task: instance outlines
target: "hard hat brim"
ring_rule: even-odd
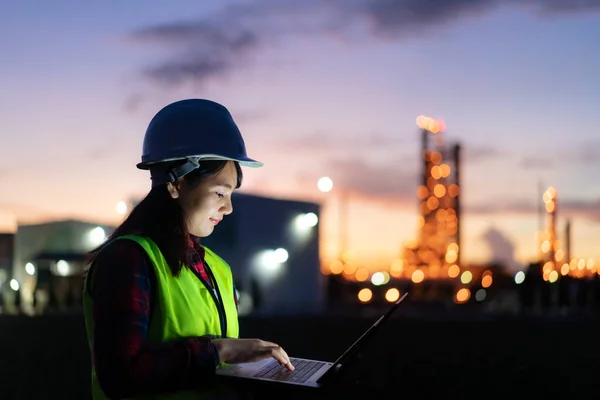
[[[206,160],[216,160],[233,161],[238,162],[242,166],[252,168],[258,168],[263,166],[263,163],[248,157],[242,157],[234,158],[211,154],[205,154],[207,155],[189,156],[192,157],[197,157],[199,161]],[[143,162],[138,163],[136,166],[139,169],[146,170],[150,169],[151,165],[160,163],[173,161],[182,160],[189,158],[190,157],[175,157],[177,158],[166,159],[157,161]]]

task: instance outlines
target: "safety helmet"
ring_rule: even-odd
[[[153,164],[179,160],[187,160],[187,162],[170,171],[167,175],[166,182],[173,182],[197,168],[202,160],[228,160],[237,161],[240,165],[250,167],[262,167],[262,163],[248,157],[244,141],[240,131],[227,108],[220,104],[209,100],[201,99],[186,99],[169,104],[160,110],[152,119],[149,124],[144,137],[141,161],[136,167],[148,171]]]

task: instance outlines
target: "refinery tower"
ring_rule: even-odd
[[[422,171],[417,193],[419,212],[417,236],[415,240],[405,244],[397,264],[390,269],[393,277],[413,280],[414,284],[432,280],[445,280],[458,277],[461,271],[460,264],[461,245],[460,240],[460,145],[456,143],[448,143],[444,134],[445,122],[421,115],[417,120],[422,142],[421,155]]]

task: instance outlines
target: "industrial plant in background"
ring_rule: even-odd
[[[569,276],[575,278],[591,278],[597,275],[600,271],[596,267],[593,259],[589,259],[572,257],[571,250],[571,221],[567,220],[565,226],[563,242],[559,238],[557,232],[558,193],[554,187],[549,187],[543,194],[542,198],[547,216],[547,228],[541,227],[538,233],[539,249],[539,260],[542,270],[542,280],[552,283],[556,282],[561,276]],[[542,215],[544,211],[540,211],[540,220],[543,221]]]
[[[370,273],[367,269],[353,266],[346,259],[339,259],[323,271],[329,275],[329,299],[339,299],[356,303],[370,304],[395,301],[403,292],[409,290],[412,302],[431,302],[448,304],[482,304],[507,287],[514,287],[513,277],[507,274],[503,265],[467,265],[461,259],[461,194],[462,188],[460,180],[461,164],[461,144],[448,140],[444,134],[446,127],[444,121],[420,115],[416,120],[421,140],[420,157],[421,171],[420,182],[416,190],[419,217],[417,237],[402,246],[399,256],[390,263],[389,269]]]
[[[331,303],[341,305],[350,303],[377,304],[396,301],[405,291],[410,291],[410,301],[448,304],[474,304],[485,305],[487,309],[534,310],[582,310],[593,305],[593,309],[600,309],[600,270],[596,267],[593,259],[576,258],[571,256],[571,221],[566,221],[564,246],[557,236],[557,191],[551,187],[544,192],[540,203],[539,259],[524,270],[509,274],[505,265],[496,264],[486,265],[466,264],[461,258],[461,204],[462,186],[460,181],[461,165],[461,147],[459,143],[449,142],[445,136],[445,122],[420,115],[416,120],[421,137],[420,159],[421,175],[416,192],[419,216],[417,237],[403,246],[397,259],[392,261],[388,270],[381,270],[373,273],[342,256],[322,270],[328,277],[328,298]]]
[[[565,221],[562,241],[560,236],[558,213],[558,193],[554,187],[548,187],[543,193],[538,201],[539,229],[537,233],[538,245],[538,262],[531,263],[526,270],[517,272],[514,279],[518,287],[521,309],[525,311],[546,312],[597,315],[600,308],[600,271],[592,258],[573,257],[571,250],[571,231],[572,227],[570,218]]]
[[[421,115],[417,120],[417,124],[421,131],[421,151],[422,169],[421,182],[417,189],[417,196],[419,203],[418,236],[416,240],[405,245],[400,259],[392,264],[391,275],[395,277],[409,279],[414,283],[451,278],[456,278],[460,273],[460,180],[460,147],[459,143],[447,144],[444,135],[445,123]]]
[[[411,298],[422,301],[443,301],[461,304],[473,300],[480,302],[489,298],[491,287],[495,280],[506,280],[502,266],[486,266],[466,265],[461,259],[461,195],[462,187],[460,179],[461,167],[461,144],[449,141],[444,134],[446,129],[445,122],[421,115],[416,121],[421,137],[420,159],[422,165],[420,183],[416,191],[419,212],[417,238],[404,244],[399,258],[392,263],[389,273],[392,278],[408,282],[411,289]]]

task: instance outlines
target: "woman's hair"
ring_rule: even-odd
[[[102,245],[90,252],[91,261],[110,241],[117,237],[130,234],[145,236],[153,240],[161,251],[174,276],[178,275],[182,268],[188,261],[189,238],[188,223],[188,218],[177,199],[173,199],[168,191],[166,183],[152,188],[143,200],[133,208],[130,214],[115,230]],[[218,174],[226,165],[228,161],[216,160],[200,161],[200,167],[185,175],[183,179],[191,190],[200,183]],[[152,176],[161,175],[172,168],[182,164],[185,160],[158,164],[150,169]],[[234,162],[237,173],[236,189],[241,186],[242,178],[242,171],[238,163]]]

